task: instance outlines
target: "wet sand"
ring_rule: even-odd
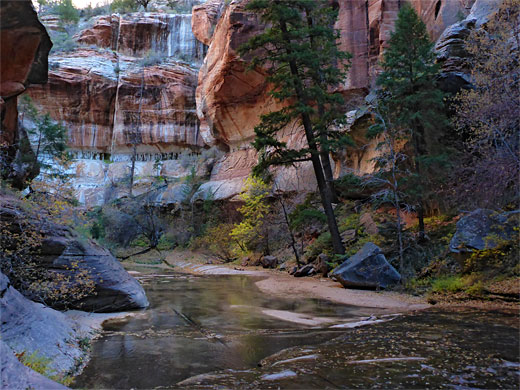
[[[415,297],[395,292],[346,289],[340,284],[329,279],[318,276],[296,278],[285,272],[274,270],[263,269],[259,267],[238,267],[231,264],[200,264],[202,258],[189,252],[183,253],[172,252],[165,260],[178,271],[196,274],[219,275],[229,275],[238,274],[262,277],[255,284],[263,293],[289,297],[299,296],[325,299],[333,302],[350,305],[387,309],[399,313],[425,309],[431,307],[423,298]]]

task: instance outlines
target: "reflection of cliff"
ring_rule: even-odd
[[[156,159],[178,167],[179,154],[193,153],[214,145],[228,152],[214,164],[210,164],[210,180],[202,188],[214,193],[217,199],[233,197],[240,189],[243,181],[256,161],[256,154],[249,146],[260,115],[277,108],[278,104],[267,95],[268,88],[263,70],[247,71],[245,62],[237,53],[237,48],[264,27],[255,16],[245,11],[245,1],[208,0],[203,4],[193,7],[193,15],[172,15],[157,13],[143,13],[120,16],[116,15],[98,17],[91,26],[77,34],[77,40],[84,45],[99,45],[94,48],[81,47],[73,52],[52,56],[49,84],[30,91],[39,105],[68,126],[71,147],[82,160],[80,178],[84,187],[96,188],[111,179],[124,176],[134,132],[138,132],[138,157],[144,175],[163,175],[162,171],[152,167]],[[339,18],[336,24],[341,33],[340,46],[354,55],[347,80],[340,88],[346,99],[345,111],[353,118],[350,132],[363,144],[367,116],[351,111],[362,104],[377,75],[377,64],[391,32],[399,7],[406,0],[339,0]],[[489,3],[485,0],[409,0],[422,16],[433,39],[440,39],[438,43],[448,73],[445,79],[449,87],[465,81],[460,61],[452,61],[452,55],[460,55],[461,38],[470,21],[442,36],[444,30],[472,10],[472,15],[489,12]],[[306,191],[314,188],[313,172],[305,164],[297,169],[282,169],[274,174],[280,188],[285,191]],[[346,167],[365,172],[371,170],[374,145],[367,144],[357,149],[348,150],[336,156],[336,175],[344,172]],[[296,146],[302,142],[300,129],[293,126],[279,136]],[[139,115],[140,80],[145,80],[142,107]],[[184,176],[188,170],[180,167],[176,172],[169,170],[167,175]],[[144,62],[154,62],[160,56],[162,63],[143,67]],[[112,159],[115,165],[92,160]],[[93,172],[87,167],[99,165]]]

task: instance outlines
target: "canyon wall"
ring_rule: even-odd
[[[192,14],[178,15],[159,13],[142,13],[100,16],[75,36],[82,46],[74,51],[50,56],[49,84],[32,89],[29,93],[40,107],[69,128],[70,146],[78,159],[76,183],[95,197],[80,196],[81,202],[98,203],[103,199],[98,188],[127,176],[132,145],[137,142],[139,180],[145,189],[156,175],[176,179],[186,175],[193,166],[209,179],[198,194],[211,193],[215,199],[229,199],[237,195],[256,160],[256,153],[249,147],[260,115],[279,108],[279,104],[268,95],[269,87],[262,69],[246,70],[248,58],[241,58],[237,52],[239,46],[264,28],[257,16],[245,10],[246,1],[209,0],[193,7]],[[366,115],[358,110],[375,82],[381,57],[389,38],[400,7],[406,1],[412,4],[425,22],[432,39],[436,40],[440,60],[444,65],[445,89],[456,88],[467,82],[461,51],[463,39],[480,13],[487,15],[499,0],[338,0],[339,16],[335,27],[340,31],[340,46],[354,55],[348,77],[339,90],[345,97],[351,135],[362,145],[358,148],[350,148],[334,156],[336,176],[350,170],[362,173],[371,171],[376,146],[363,138],[368,123]],[[304,164],[296,168],[284,168],[274,172],[278,191],[307,191],[316,189],[311,167]],[[191,156],[213,146],[226,153],[210,164]],[[292,145],[303,143],[301,128],[292,126],[279,135]]]
[[[27,171],[23,165],[16,162],[16,153],[20,154],[18,146],[19,140],[23,136],[18,129],[18,120],[17,97],[26,90],[29,85],[47,82],[47,56],[52,45],[50,38],[29,1],[11,1],[5,0],[0,3],[0,157],[0,169],[7,174],[15,186],[21,186],[24,180],[35,173]]]

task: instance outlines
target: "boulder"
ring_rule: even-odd
[[[9,280],[4,274],[0,273],[0,305],[1,321],[0,328],[1,342],[5,344],[16,353],[22,353],[31,354],[36,351],[40,354],[51,359],[51,368],[58,373],[64,373],[75,369],[76,362],[83,358],[84,353],[79,346],[78,335],[73,322],[64,314],[38,303],[32,302],[11,286]],[[9,368],[4,378],[4,358],[9,367],[13,368],[16,365],[3,355],[10,355],[2,351],[2,384],[6,381],[11,384],[14,379]],[[26,373],[20,371],[20,381]],[[0,388],[11,389],[10,386]]]
[[[241,262],[241,266],[243,267],[248,266],[251,259],[249,258],[251,257],[246,256],[242,258]]]
[[[345,243],[349,243],[355,240],[356,236],[356,230],[354,229],[348,229],[340,234],[341,237],[343,242]]]
[[[330,270],[330,265],[329,267],[330,259],[327,255],[322,253],[318,257],[315,262],[315,268],[317,272],[323,274],[323,276],[327,276],[327,275]]]
[[[345,287],[378,288],[386,288],[389,286],[397,284],[400,280],[401,276],[393,266],[389,264],[379,247],[373,243],[369,242],[364,245],[362,249],[353,256],[344,261],[340,266],[336,268],[332,275]]]
[[[293,275],[298,271],[298,267],[296,266],[294,266],[288,271],[289,275]]]
[[[87,311],[106,312],[144,308],[148,306],[148,301],[143,289],[137,280],[127,273],[118,260],[107,250],[99,246],[93,241],[81,237],[69,227],[46,220],[40,231],[42,235],[41,247],[38,254],[33,256],[35,262],[57,276],[57,280],[65,276],[69,281],[69,289],[81,289],[86,277],[79,276],[83,273],[88,272],[88,280],[94,283],[94,291],[85,297],[69,303],[68,307]],[[2,197],[0,204],[0,220],[13,228],[14,235],[19,221],[33,220],[37,217],[22,209],[17,199],[9,197]],[[60,309],[64,307],[58,303],[53,306]],[[44,215],[43,210],[38,211]]]
[[[449,245],[450,251],[454,253],[465,253],[477,250],[489,249],[497,247],[502,240],[509,241],[519,237],[518,229],[520,214],[520,210],[502,213],[498,213],[492,210],[486,209],[477,209],[463,217],[457,222],[456,231]]]
[[[313,275],[317,272],[312,264],[308,264],[298,269],[293,275],[296,277],[312,276]]]
[[[366,212],[361,215],[359,219],[360,224],[364,227],[366,233],[371,234],[369,235],[374,235],[379,233],[379,230],[376,223],[375,222],[370,213]]]
[[[18,390],[35,389],[57,390],[68,389],[68,388],[51,380],[23,365],[15,356],[12,350],[0,339],[0,389]]]
[[[263,268],[276,268],[278,264],[278,260],[277,257],[268,255],[269,256],[263,256],[260,261]]]

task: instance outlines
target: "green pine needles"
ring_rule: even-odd
[[[401,172],[409,172],[400,180],[406,182],[407,195],[412,199],[419,218],[419,240],[425,239],[424,224],[424,203],[434,187],[441,167],[446,163],[446,155],[439,141],[449,123],[445,113],[444,94],[437,86],[436,79],[439,73],[439,67],[435,62],[435,56],[432,43],[428,35],[425,25],[412,7],[405,3],[399,12],[394,31],[391,37],[381,65],[383,70],[377,80],[379,87],[376,104],[377,120],[371,131],[373,135],[390,132],[390,138],[406,143],[405,151],[409,158],[398,160],[402,167]],[[403,166],[404,160],[409,167]]]
[[[261,116],[261,123],[254,128],[256,136],[253,145],[259,152],[259,163],[254,169],[254,175],[263,174],[273,165],[294,165],[300,162],[311,161],[313,166],[332,237],[334,252],[342,255],[344,251],[331,204],[335,199],[329,153],[343,147],[350,142],[350,137],[336,129],[345,119],[342,95],[332,91],[343,82],[350,64],[350,54],[340,50],[338,46],[339,33],[333,27],[338,11],[326,3],[313,0],[253,0],[247,5],[247,9],[258,14],[267,27],[263,32],[250,39],[240,50],[241,54],[254,54],[249,68],[262,67],[267,70],[267,81],[274,85],[270,93],[278,102],[284,103],[284,108]],[[301,148],[291,148],[277,136],[288,125],[300,125],[304,127],[307,145]]]

